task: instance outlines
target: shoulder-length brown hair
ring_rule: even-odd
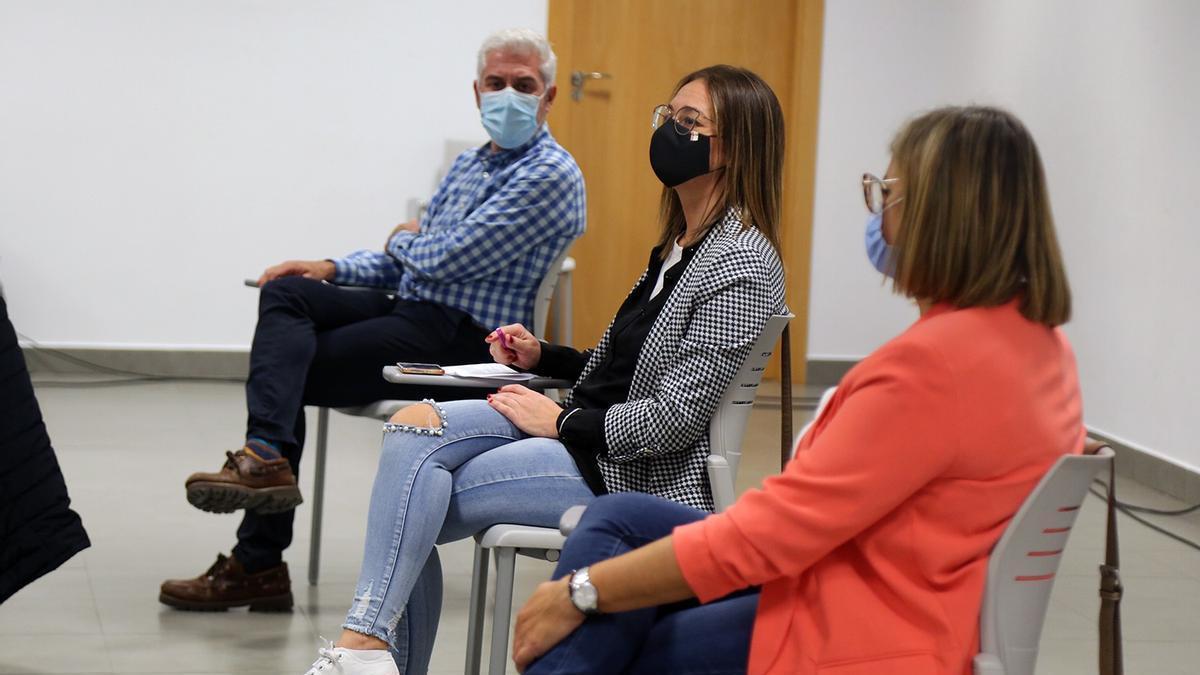
[[[1042,162],[1032,136],[1014,115],[994,107],[942,107],[914,118],[899,131],[891,145],[893,174],[899,179],[904,202],[893,253],[896,290],[910,297],[962,307],[997,306],[1019,297],[1021,313],[1030,320],[1054,327],[1070,320],[1071,294],[1056,236]]]
[[[738,208],[743,225],[755,227],[779,250],[779,219],[782,197],[782,169],[784,153],[784,125],[781,107],[773,91],[758,75],[746,69],[728,65],[713,65],[686,75],[675,86],[672,96],[688,83],[697,80],[705,81],[712,108],[712,115],[721,144],[725,164],[720,183],[720,193],[711,210],[705,216],[705,225],[710,226],[715,217],[726,212],[730,206]],[[687,230],[682,207],[674,189],[664,187],[660,200],[661,235],[657,244],[665,257],[673,243]]]

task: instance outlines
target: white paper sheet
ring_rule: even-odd
[[[443,367],[446,375],[451,377],[470,378],[482,378],[516,382],[532,380],[535,374],[516,371],[508,366],[496,363],[482,363],[480,364],[469,364]]]

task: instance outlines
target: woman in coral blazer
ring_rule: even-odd
[[[611,495],[594,502],[567,543],[554,581],[541,585],[519,615],[513,654],[519,668],[530,673],[572,672],[779,673],[846,675],[967,674],[979,645],[978,618],[989,553],[1026,496],[1060,455],[1081,451],[1085,437],[1074,355],[1059,327],[1070,314],[1070,294],[1053,227],[1041,161],[1031,136],[1013,115],[990,107],[938,109],[909,121],[892,142],[892,163],[883,179],[865,175],[868,256],[921,310],[917,322],[851,369],[781,475],[770,478],[723,513],[711,515],[642,494]]]

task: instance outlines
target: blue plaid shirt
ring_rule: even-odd
[[[400,298],[433,302],[461,309],[488,329],[517,321],[532,328],[535,294],[552,261],[585,230],[586,210],[583,176],[573,157],[560,146],[545,126],[524,146],[492,153],[490,144],[461,153],[440,185],[420,222],[419,232],[399,231],[389,240],[386,251],[362,250],[333,261],[336,267],[335,284],[396,288]]]

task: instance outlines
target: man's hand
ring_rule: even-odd
[[[563,409],[551,399],[522,385],[504,385],[498,393],[487,396],[490,406],[502,414],[525,433],[536,437],[557,438],[557,420]]]
[[[336,269],[334,263],[327,260],[309,261],[290,260],[267,268],[257,281],[260,287],[271,280],[287,276],[302,276],[306,278],[321,280],[331,280],[334,276]]]
[[[518,671],[523,673],[533,660],[543,655],[569,635],[583,623],[585,617],[571,602],[569,594],[569,576],[555,581],[541,583],[518,613],[515,630],[513,648],[513,659]]]
[[[388,236],[385,242],[383,251],[387,251],[393,237],[399,232],[404,231],[415,233],[419,233],[419,220],[415,218],[406,222],[402,222],[395,227]]]
[[[514,365],[525,370],[531,370],[539,363],[541,354],[541,342],[521,324],[510,324],[496,329],[484,338],[489,345],[490,352],[496,362],[505,365]],[[504,333],[503,341],[498,333]]]

